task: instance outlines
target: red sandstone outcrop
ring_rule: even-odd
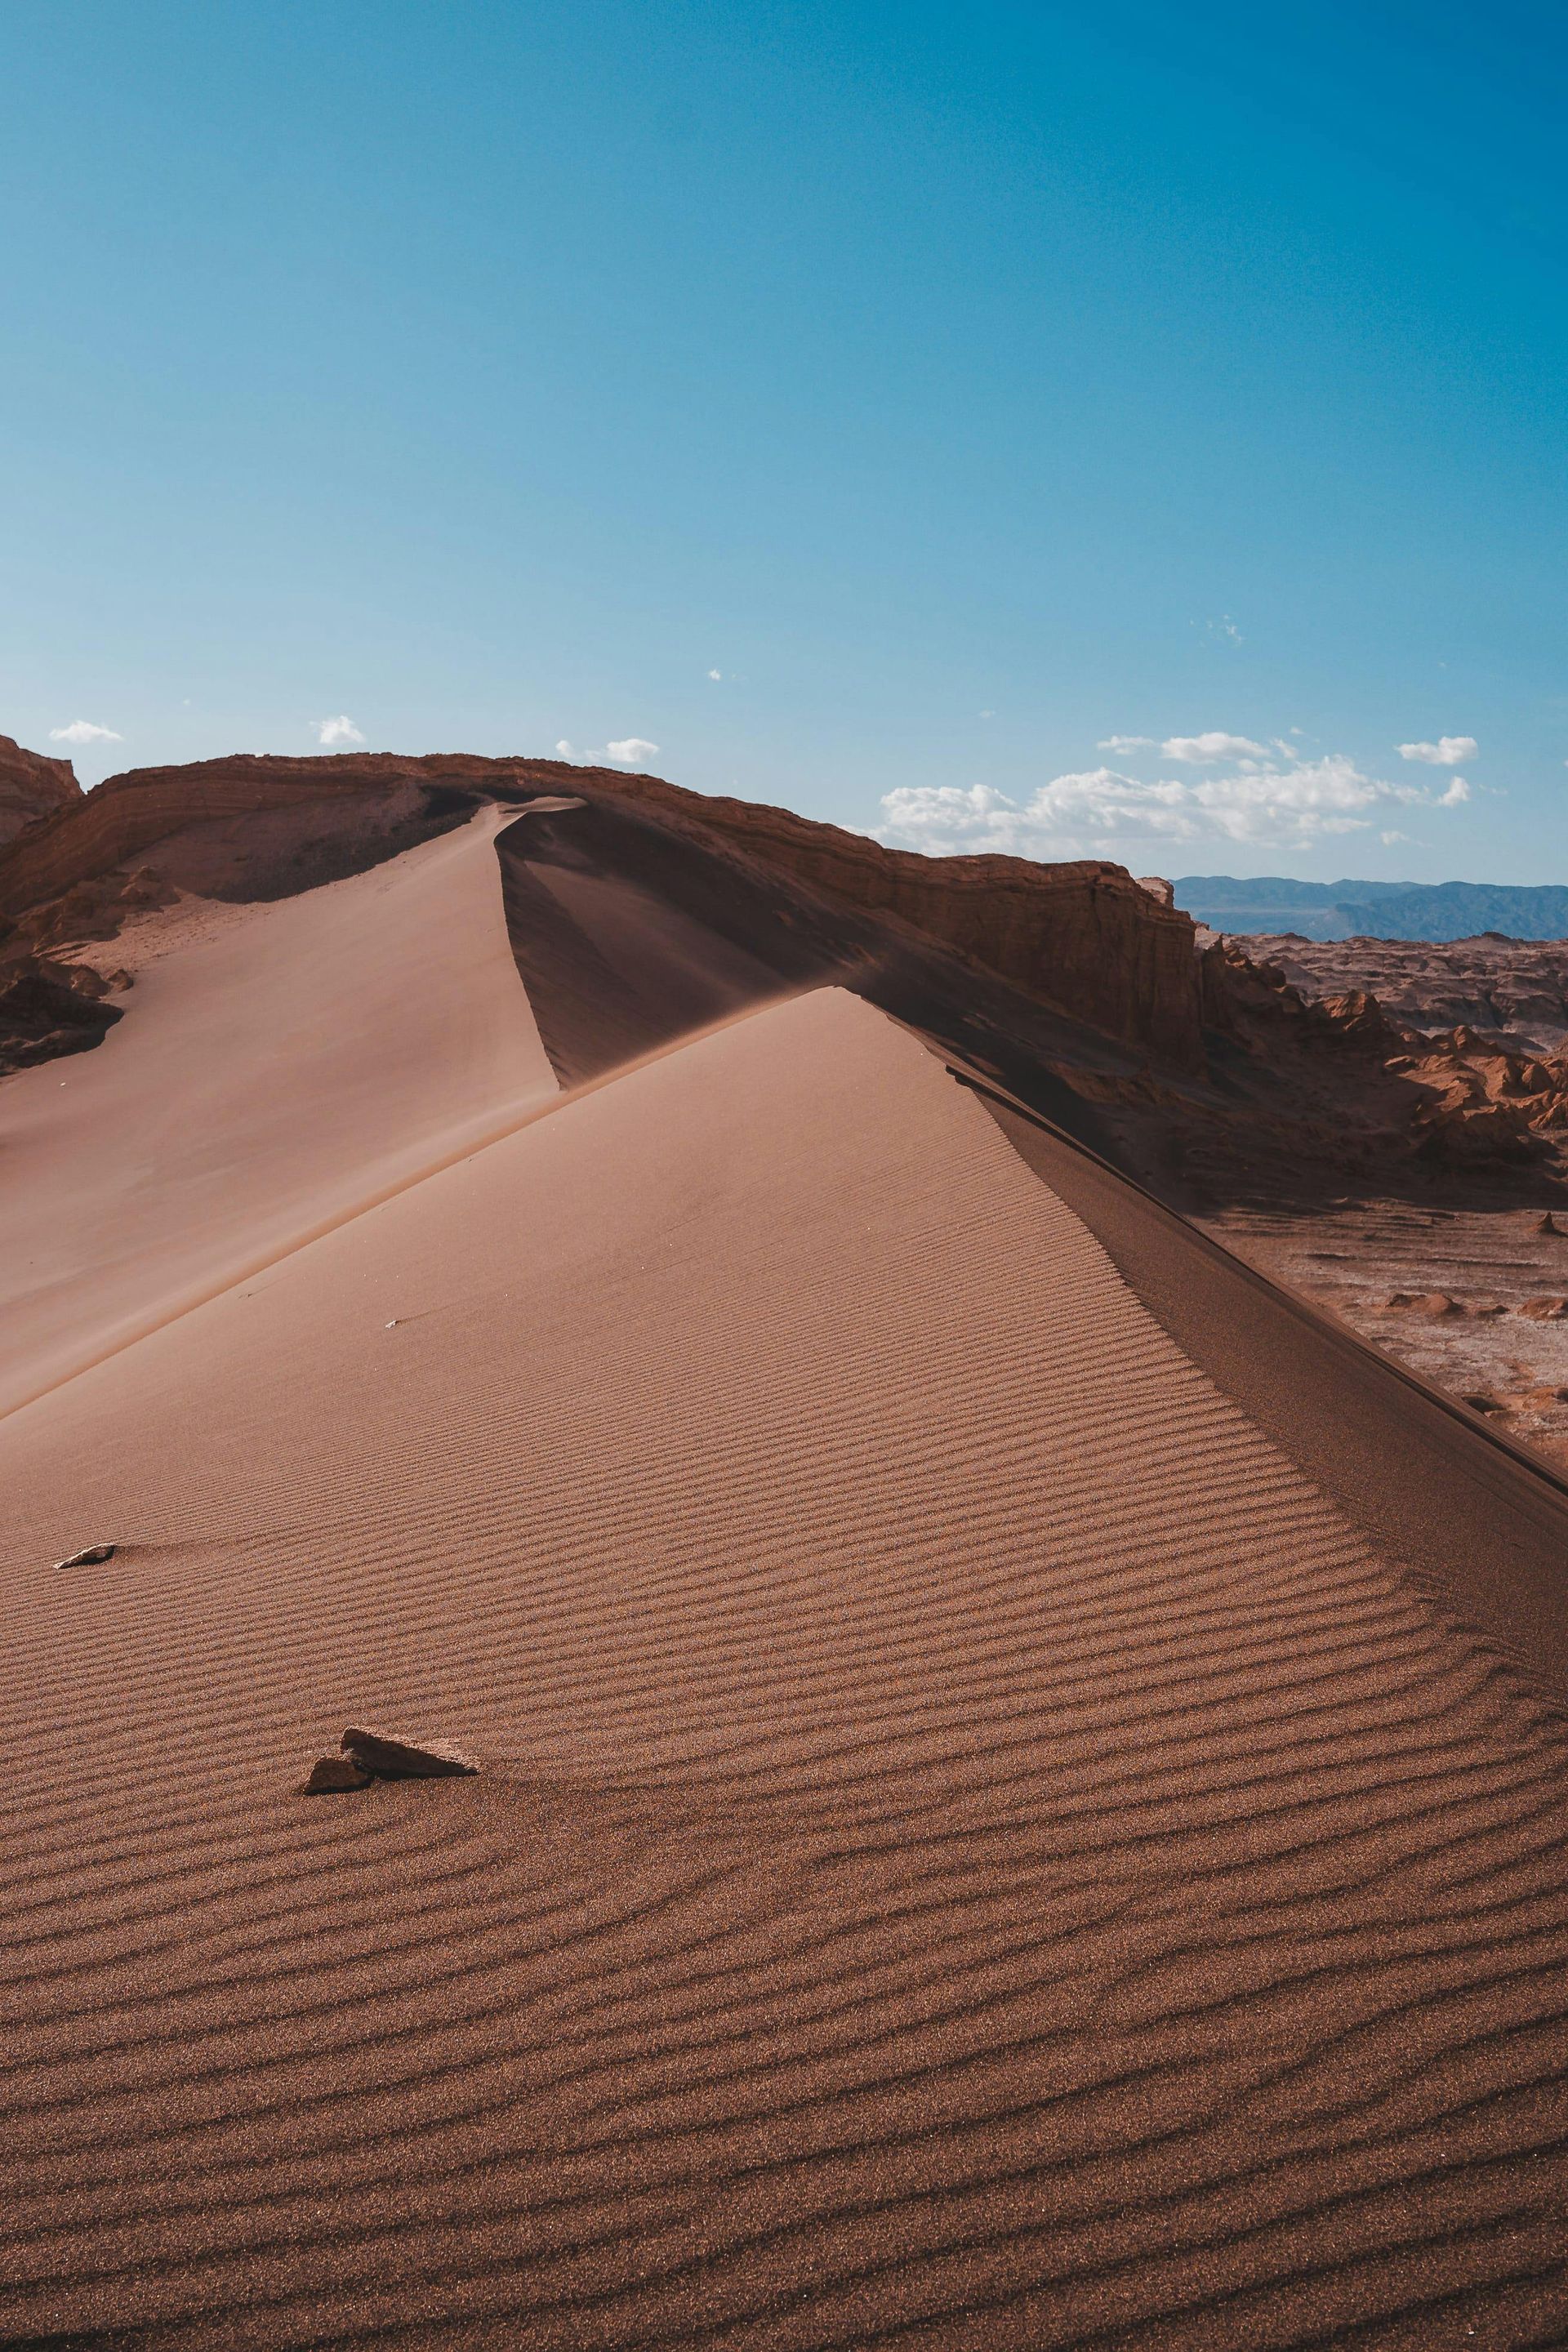
[[[923,857],[774,808],[688,792],[658,779],[542,760],[360,754],[296,760],[249,756],[129,773],[63,803],[0,851],[0,978],[24,982],[19,1048],[30,1059],[40,1047],[32,1032],[63,988],[81,991],[80,965],[44,969],[50,950],[111,936],[132,907],[160,904],[180,842],[197,869],[174,873],[181,886],[224,895],[229,886],[203,877],[202,857],[244,869],[237,896],[273,895],[332,877],[326,867],[302,868],[294,849],[263,887],[256,881],[263,835],[299,831],[292,810],[322,838],[385,824],[363,853],[366,863],[408,845],[390,822],[451,823],[475,798],[571,792],[574,800],[610,801],[661,827],[691,835],[752,869],[783,871],[823,898],[913,930],[1118,1042],[1168,1074],[1178,1093],[1151,1075],[1060,1073],[1092,1098],[1157,1118],[1192,1165],[1338,1164],[1361,1171],[1403,1160],[1460,1170],[1537,1160],[1568,1127],[1568,1059],[1510,1051],[1507,1041],[1464,1026],[1435,1038],[1395,1020],[1364,986],[1310,997],[1275,963],[1254,961],[1236,942],[1200,936],[1157,887],[1100,860],[1047,866],[1005,856]],[[1205,1087],[1205,1029],[1229,1053],[1223,1094]]]
[[[697,829],[860,909],[892,916],[1092,1025],[1181,1069],[1201,1069],[1200,1003],[1194,927],[1116,866],[1094,860],[1056,866],[996,856],[928,859],[776,809],[690,793],[655,779],[542,761],[351,754],[302,760],[247,756],[120,775],[0,855],[0,914],[14,917],[82,892],[177,830],[267,809],[363,795],[368,789],[417,782],[430,790],[510,791],[570,784],[574,792],[613,794],[664,824]]]
[[[121,1009],[106,1003],[110,982],[82,966],[61,964],[47,958],[26,955],[0,963],[0,1076],[89,1049],[100,1043],[108,1029],[121,1017]]]
[[[689,793],[656,779],[590,772],[594,787],[606,787],[667,818],[699,824],[838,899],[877,914],[890,915],[1112,1036],[1151,1053],[1176,1069],[1197,1070],[1203,1066],[1199,978],[1194,927],[1121,867],[1100,860],[1046,866],[1001,855],[933,857],[887,848],[867,837],[773,807]]]
[[[1316,998],[1306,996],[1276,963],[1253,960],[1227,937],[1206,946],[1201,960],[1205,1018],[1213,1028],[1240,1043],[1260,1066],[1294,1079],[1304,1112],[1340,1119],[1348,1158],[1372,1146],[1382,1151],[1407,1151],[1440,1167],[1462,1169],[1520,1163],[1538,1158],[1546,1139],[1568,1129],[1568,1056],[1531,1056],[1464,1026],[1434,1037],[1392,1019],[1376,996],[1363,989]]]
[[[26,826],[80,802],[84,797],[69,761],[51,758],[24,749],[11,738],[0,734],[0,844],[9,842]]]
[[[405,758],[399,755],[361,754],[296,760],[247,755],[174,767],[128,772],[109,780],[0,851],[0,915],[16,915],[118,867],[171,835],[210,820],[248,815],[258,811],[363,794],[367,788],[410,780],[429,785],[508,781],[521,764],[466,757]]]
[[[1388,1015],[1406,1027],[1438,1034],[1462,1025],[1492,1037],[1504,1049],[1542,1055],[1556,1052],[1568,1039],[1568,941],[1519,940],[1490,933],[1444,943],[1359,937],[1324,943],[1289,935],[1248,938],[1242,943],[1250,957],[1273,962],[1309,998],[1331,997],[1353,987],[1374,992]]]

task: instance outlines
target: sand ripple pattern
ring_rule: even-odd
[[[1568,2179],[1568,1789],[1560,1729],[1519,1674],[1405,1585],[1159,1329],[1089,1235],[914,1041],[831,990],[769,1011],[577,1101],[371,1213],[0,1426],[7,1522],[0,2321],[9,2341],[71,2346],[658,2347],[1528,2346],[1568,2339],[1562,2225]],[[360,1715],[464,1740],[488,1765],[479,1780],[307,1802],[288,1793],[308,1755]],[[63,1581],[39,1564],[103,1529],[126,1539],[110,1567]]]

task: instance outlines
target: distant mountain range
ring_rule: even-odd
[[[1175,905],[1206,926],[1235,934],[1295,932],[1310,940],[1331,940],[1358,936],[1443,942],[1493,932],[1521,940],[1568,939],[1568,886],[1505,886],[1449,882],[1439,885],[1345,879],[1320,884],[1280,877],[1244,877],[1212,876],[1180,877],[1173,884]]]

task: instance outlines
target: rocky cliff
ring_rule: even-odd
[[[250,900],[291,894],[395,856],[489,797],[520,802],[554,793],[631,821],[632,881],[655,891],[680,836],[728,866],[737,899],[754,906],[783,888],[798,895],[790,921],[836,936],[847,921],[871,958],[934,942],[993,985],[1081,1025],[1047,1066],[1177,1186],[1288,1188],[1300,1181],[1405,1181],[1400,1171],[1542,1170],[1568,1150],[1568,1060],[1465,1027],[1424,1036],[1361,986],[1312,996],[1228,940],[1212,941],[1167,902],[1169,886],[1098,860],[1050,866],[1002,856],[926,858],[772,807],[690,793],[655,778],[542,760],[356,754],[303,759],[244,756],[117,776],[84,799],[65,765],[17,754],[30,791],[46,793],[55,808],[0,848],[0,990],[21,988],[10,1004],[10,1058],[35,1059],[89,1042],[108,1019],[88,948],[116,934],[130,915],[184,893]],[[62,1009],[61,989],[91,1001]]]
[[[545,761],[353,754],[300,760],[250,756],[124,773],[0,853],[0,916],[15,917],[63,898],[139,859],[167,835],[205,823],[416,784],[433,793],[508,794],[543,788],[613,796],[668,824],[698,830],[858,908],[894,917],[1110,1034],[1181,1070],[1202,1067],[1198,974],[1193,926],[1117,866],[1098,861],[1049,866],[1007,857],[922,858],[782,810],[688,792],[658,779]]]
[[[593,788],[615,791],[666,815],[720,834],[758,857],[856,907],[897,919],[1035,994],[1177,1069],[1198,1070],[1203,1064],[1199,972],[1194,926],[1120,866],[1096,860],[1047,866],[1001,856],[932,857],[887,848],[867,837],[769,806],[692,793],[650,777],[627,778],[594,771]]]
[[[448,781],[471,785],[509,775],[516,764],[463,757],[419,758],[366,754],[300,759],[245,755],[180,766],[126,772],[74,800],[0,852],[0,915],[14,916],[114,870],[172,835],[206,822],[247,816],[265,810],[363,796],[367,791],[413,782],[435,788]]]
[[[51,758],[24,749],[11,738],[0,735],[0,844],[8,843],[26,826],[80,803],[84,798],[69,761]]]

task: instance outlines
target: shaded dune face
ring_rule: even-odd
[[[843,978],[963,1021],[959,969],[731,869],[563,809],[470,829],[325,890],[238,915],[249,992],[287,1004],[300,921],[357,932],[356,1061],[392,1066],[431,971],[470,972],[400,1130],[412,1156],[374,1169],[329,1060],[304,1119],[339,1208],[193,1301],[165,1276],[163,1315],[0,1422],[5,1677],[0,1854],[0,2332],[56,2346],[1318,2347],[1553,2343],[1568,2329],[1560,2222],[1568,2179],[1568,1776],[1552,1675],[1559,1491],[1482,1435],[1446,1454],[1389,1369],[1366,1357],[1352,1409],[1387,1475],[1468,1483],[1495,1525],[1434,1505],[1409,1538],[1335,1438],[1336,1374],[1289,1316],[1257,1311],[1255,1346],[1214,1336],[1268,1293],[1067,1141],[993,1106]],[[361,1722],[471,1753],[479,1777],[300,1799],[301,1768]],[[104,1073],[173,1048],[211,977],[214,938],[87,1059]],[[200,1139],[238,1179],[245,1084]],[[130,1215],[131,1168],[93,1193],[93,1219]],[[113,1559],[63,1572],[51,1563],[102,1537]],[[462,926],[469,963],[435,952],[437,921]],[[233,1033],[259,1085],[268,1031]]]
[[[1107,1140],[1089,1106],[1051,1066],[1056,1062],[1131,1070],[1137,1063],[1124,1049],[898,922],[834,900],[718,836],[694,837],[590,787],[571,809],[542,798],[540,811],[503,825],[496,841],[510,940],[545,1049],[563,1087],[598,1077],[705,1026],[815,985],[837,984],[891,1014],[941,1051],[974,1058],[1061,1129],[1097,1149]]]
[[[846,910],[834,913],[786,881],[710,846],[680,836],[605,799],[587,799],[573,809],[525,814],[506,826],[496,841],[509,932],[542,1037],[563,1085],[595,1076],[749,1006],[823,981],[867,960],[880,939],[876,928]]]

